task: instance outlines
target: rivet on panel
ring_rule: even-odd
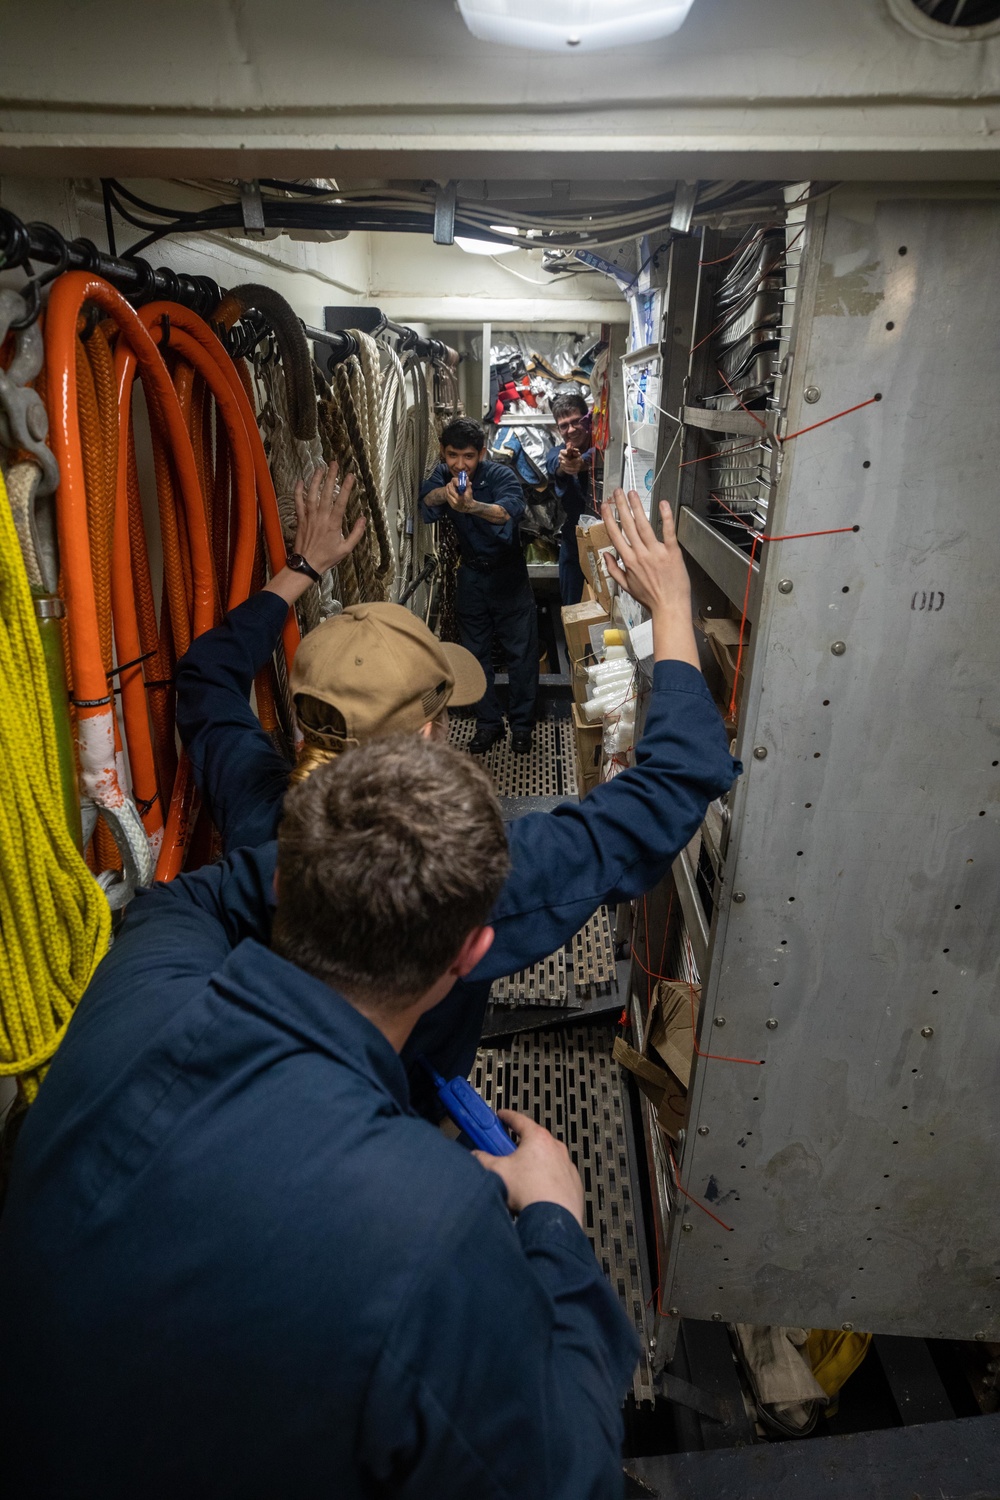
[[[746,896],[744,892],[740,891],[734,891],[732,899],[734,904],[741,904],[745,902]]]
[[[789,579],[781,579],[778,584],[778,591],[783,594],[790,594],[793,590],[793,581]]]
[[[679,1316],[679,1307],[670,1307],[667,1311],[668,1316],[675,1317]]]
[[[693,1226],[690,1222],[686,1222],[682,1224],[682,1232],[689,1233],[693,1231]]]
[[[722,1313],[717,1312],[711,1313],[711,1321],[719,1322],[723,1321]]]
[[[853,1331],[853,1326],[854,1326],[852,1322],[844,1322],[841,1326],[843,1331],[847,1331],[848,1332]]]
[[[726,1022],[726,1018],[723,1016],[716,1016],[713,1023],[715,1026],[720,1028],[725,1026]]]
[[[762,760],[766,758],[768,753],[766,746],[761,745],[755,747],[753,751],[754,758],[758,760]]]
[[[934,1028],[930,1026],[925,1026],[921,1028],[920,1034],[923,1038],[928,1039],[934,1035]]]
[[[804,400],[810,404],[815,404],[821,399],[821,392],[820,388],[814,385],[810,385],[805,388],[803,394]]]
[[[975,1341],[986,1341],[986,1334],[983,1332],[978,1332],[974,1335]]]
[[[837,656],[841,656],[845,653],[847,648],[845,643],[841,641],[835,641],[831,646],[831,653]]]
[[[778,1020],[772,1016],[766,1022],[766,1028],[770,1030],[778,1029]]]
[[[699,1136],[706,1136],[710,1133],[710,1129],[707,1125],[703,1125],[698,1127],[698,1131],[697,1132]]]

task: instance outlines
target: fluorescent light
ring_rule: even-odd
[[[469,254],[492,255],[504,254],[517,250],[519,246],[506,241],[483,240],[456,235],[454,243]]]
[[[470,31],[479,39],[527,49],[587,52],[647,42],[672,34],[683,24],[694,0],[548,0],[541,18],[538,0],[458,0],[458,7]]]
[[[455,242],[461,249],[472,254],[493,255],[509,253],[521,248],[518,244],[512,243],[508,240],[485,240],[455,235]],[[498,232],[504,232],[514,235],[520,233],[515,226],[489,225],[491,229]]]

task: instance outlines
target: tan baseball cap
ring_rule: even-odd
[[[289,678],[293,698],[307,697],[331,706],[343,721],[344,731],[310,722],[309,735],[335,748],[345,740],[359,742],[395,733],[416,732],[448,705],[461,706],[479,702],[486,690],[485,674],[474,656],[459,645],[440,641],[423,622],[404,607],[391,603],[368,603],[350,606],[306,634],[297,650]]]

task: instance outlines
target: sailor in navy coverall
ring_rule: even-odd
[[[419,490],[423,520],[433,523],[447,517],[456,530],[461,559],[456,585],[456,607],[462,645],[479,660],[487,679],[487,691],[477,707],[477,730],[469,749],[479,754],[504,735],[503,717],[494,686],[493,650],[494,636],[501,644],[508,666],[508,714],[514,751],[529,751],[534,727],[539,668],[536,606],[519,537],[518,521],[526,509],[521,481],[513,469],[484,459],[485,435],[477,422],[456,418],[441,432],[441,461]],[[456,494],[454,480],[460,471],[469,476],[465,498]]]
[[[583,396],[567,394],[554,397],[551,404],[556,425],[563,442],[549,450],[545,459],[546,469],[564,513],[564,522],[560,533],[559,574],[561,603],[565,606],[580,603],[585,580],[579,561],[576,531],[581,515],[595,508],[594,462],[596,457],[592,441],[592,421]]]
[[[604,521],[630,559],[628,586],[652,610],[655,661],[643,736],[636,748],[634,766],[591,791],[582,802],[523,817],[508,825],[511,871],[490,919],[496,934],[493,948],[478,968],[418,1023],[403,1053],[415,1104],[433,1119],[441,1112],[415,1057],[424,1052],[446,1078],[469,1073],[474,1062],[493,980],[542,959],[570,940],[598,907],[638,897],[656,886],[698,829],[710,802],[727,791],[742,768],[730,755],[724,725],[697,665],[688,580],[668,509],[664,511],[664,543],[657,542],[635,495],[628,502],[619,490],[616,503],[633,541],[622,538],[607,506]],[[245,846],[257,849],[253,859],[259,899],[250,928],[261,943],[268,942],[270,917],[268,895],[275,857],[273,845],[290,768],[261,727],[248,703],[252,681],[276,648],[288,606],[273,593],[261,592],[230,612],[221,626],[200,636],[177,666],[177,725],[190,757],[196,782],[229,851]]]
[[[501,1179],[410,1109],[405,1071],[383,1027],[335,990],[255,940],[270,887],[270,851],[247,851],[136,895],[113,946],[79,1005],[19,1136],[0,1232],[0,1454],[7,1495],[43,1500],[506,1500],[610,1500],[623,1494],[621,1402],[639,1354],[638,1341],[552,1173],[523,1193],[513,1222]]]

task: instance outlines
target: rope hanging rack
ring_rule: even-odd
[[[166,266],[155,268],[140,256],[115,256],[100,250],[91,240],[81,237],[69,241],[53,226],[40,221],[26,223],[9,211],[0,207],[0,269],[32,268],[35,263],[57,268],[56,275],[69,270],[82,270],[101,277],[135,305],[161,300],[175,302],[208,319],[227,293],[210,277],[179,273]],[[231,330],[220,330],[220,338],[233,358],[247,357],[271,329],[258,310],[248,309],[247,315]],[[439,362],[458,357],[441,341],[423,338],[413,329],[383,318],[379,330],[391,333],[399,339],[400,352],[412,350],[418,358]],[[306,338],[329,347],[333,364],[358,353],[357,341],[346,331],[322,330],[302,325]],[[37,293],[52,275],[32,275],[29,284]]]

